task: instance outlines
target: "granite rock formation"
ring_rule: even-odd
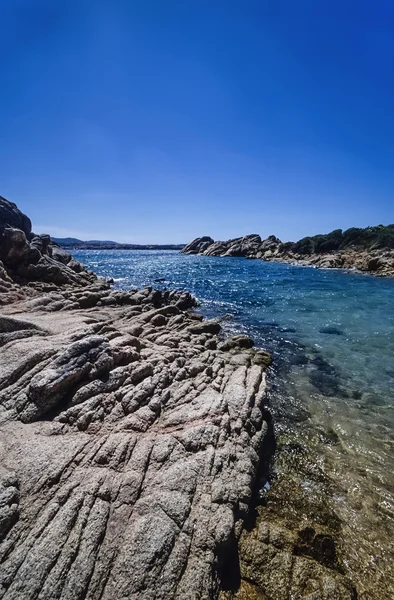
[[[49,289],[48,284],[59,286],[66,284],[80,286],[89,285],[97,279],[95,275],[87,271],[80,263],[73,259],[70,253],[60,247],[51,240],[50,236],[45,234],[37,235],[33,233],[30,219],[19,210],[16,205],[0,196],[0,305]]]
[[[2,442],[0,497],[1,568],[0,599],[103,598],[216,598],[222,579],[222,565],[240,533],[252,493],[260,447],[267,429],[263,411],[267,354],[248,348],[217,349],[218,324],[183,311],[194,304],[190,295],[175,293],[153,297],[151,288],[120,295],[107,290],[54,293],[7,306],[0,321],[1,338],[0,435]]]
[[[242,577],[251,577],[262,598],[287,600],[294,589],[304,600],[315,598],[354,600],[356,591],[346,577],[325,565],[315,565],[314,556],[297,563],[297,569],[285,568],[296,542],[288,539],[277,559],[284,565],[273,579],[277,537],[273,523],[267,535],[257,530],[254,550],[257,558],[248,572],[244,526],[250,510],[260,463],[266,461],[273,426],[266,406],[266,372],[272,358],[262,350],[256,350],[251,339],[242,334],[223,341],[220,337],[220,324],[192,312],[196,302],[189,293],[151,289],[112,290],[108,282],[96,278],[44,236],[35,236],[15,227],[8,216],[2,226],[2,272],[0,331],[0,600],[108,600],[211,599],[238,596],[238,545],[240,541]],[[10,206],[20,226],[30,227],[14,206]],[[242,253],[246,243],[237,240],[237,247]],[[311,590],[322,590],[323,596],[310,595]],[[43,260],[42,269],[28,270]],[[248,245],[257,244],[255,235]]]
[[[373,244],[366,248],[364,244],[354,245],[350,244],[340,249],[325,251],[321,249],[315,251],[310,243],[302,244],[303,240],[297,243],[291,242],[282,243],[280,239],[272,235],[262,241],[258,234],[252,234],[240,238],[236,238],[225,241],[213,241],[210,237],[196,238],[181,251],[186,254],[199,254],[207,256],[233,256],[303,265],[319,268],[339,268],[356,270],[380,276],[394,276],[394,249],[391,243],[386,246]],[[330,237],[329,236],[314,236],[318,238]]]

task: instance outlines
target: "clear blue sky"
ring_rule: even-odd
[[[392,0],[277,1],[248,0],[1,0],[0,194],[17,203],[32,219],[36,232],[135,242],[186,242],[200,234],[222,239],[253,232],[266,236],[273,233],[286,240],[339,228],[394,222],[394,4]]]

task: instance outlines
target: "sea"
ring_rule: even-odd
[[[380,597],[390,597],[390,589],[394,593],[393,565],[394,559],[394,278],[378,278],[365,274],[230,257],[208,257],[182,254],[175,251],[80,250],[73,253],[75,258],[99,275],[113,278],[117,289],[150,286],[160,289],[177,289],[191,292],[199,302],[198,311],[208,318],[220,319],[225,336],[243,332],[251,336],[257,346],[272,352],[273,364],[269,372],[270,392],[269,404],[274,415],[274,426],[279,437],[283,428],[293,427],[300,433],[299,440],[312,444],[319,467],[333,483],[330,501],[343,526],[343,537],[348,545],[344,561],[351,571],[359,570],[365,574],[359,578],[366,591],[361,597],[370,597],[370,587],[382,585]],[[306,493],[317,493],[313,481],[304,481]]]

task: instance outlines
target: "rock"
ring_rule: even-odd
[[[276,519],[273,524],[265,519],[260,521],[253,536],[245,531],[241,537],[240,547],[241,557],[240,573],[242,578],[240,593],[235,595],[234,599],[267,597],[272,598],[315,598],[321,600],[355,600],[357,593],[350,580],[342,575],[338,566],[335,545],[331,536],[323,533],[316,533],[313,528],[306,528],[299,531],[298,535],[289,529],[285,520]]]
[[[332,335],[344,335],[344,333],[342,330],[335,326],[326,326],[321,328],[320,327],[319,332],[322,333]]]
[[[76,273],[81,273],[84,269],[82,265],[79,262],[72,258],[66,265]]]
[[[221,329],[221,327],[219,323],[215,321],[205,321],[197,324],[189,325],[188,330],[192,333],[197,335],[206,333],[215,335],[219,333]]]
[[[263,241],[260,246],[260,251],[263,252],[270,250],[271,251],[277,249],[282,243],[280,239],[273,235],[271,235]]]
[[[376,271],[382,266],[382,262],[380,257],[373,257],[368,260],[367,269],[369,271]]]
[[[0,231],[0,258],[6,267],[14,267],[24,263],[28,257],[30,248],[25,234],[23,231],[7,227]]]
[[[207,248],[205,248],[202,252],[203,255],[208,256],[220,256],[224,255],[227,250],[227,247],[225,242],[217,241],[212,244]]]
[[[253,340],[249,336],[243,335],[235,335],[227,340],[219,346],[219,349],[223,351],[228,351],[241,348],[245,349],[252,348],[254,344]]]
[[[42,598],[88,599],[197,597],[217,598],[221,584],[221,567],[237,540],[252,492],[259,461],[258,454],[266,429],[262,408],[266,387],[264,367],[250,364],[254,352],[249,341],[238,339],[238,355],[246,360],[231,362],[235,355],[216,350],[218,323],[198,320],[176,306],[186,297],[177,291],[161,297],[161,308],[149,301],[153,290],[141,290],[139,306],[124,304],[128,295],[111,307],[74,308],[68,312],[52,310],[50,306],[88,297],[85,288],[65,288],[8,308],[12,314],[0,321],[4,335],[27,334],[4,345],[0,357],[0,438],[4,448],[0,465],[16,475],[4,487],[0,480],[0,532],[4,539],[0,551],[0,596],[6,600]],[[108,299],[107,288],[89,292]],[[201,340],[213,342],[208,350]]]
[[[346,240],[349,233],[338,230],[324,236],[316,236],[312,238],[306,238],[297,242],[283,242],[272,234],[263,241],[258,234],[251,234],[246,236],[225,241],[214,241],[210,238],[196,238],[181,251],[187,254],[200,254],[207,256],[243,257],[250,259],[257,259],[268,261],[287,262],[294,265],[309,265],[319,268],[341,268],[353,270],[365,271],[380,276],[394,276],[394,226],[390,225],[384,228],[387,239],[387,246],[382,246],[382,226],[360,230],[359,237],[365,242],[358,248],[348,245],[342,248],[337,240],[343,235]],[[367,241],[371,235],[375,235],[377,240],[375,244],[366,247]]]
[[[49,254],[53,259],[66,265],[72,260],[72,258],[71,254],[67,251],[56,245],[52,243],[49,247]]]
[[[267,449],[273,446],[271,418],[266,408],[266,370],[272,358],[262,350],[256,351],[250,338],[241,335],[219,344],[220,324],[188,311],[197,304],[190,294],[174,291],[160,292],[149,287],[128,292],[111,290],[107,281],[100,280],[52,244],[49,236],[28,235],[22,230],[29,251],[17,258],[17,244],[10,244],[16,261],[0,267],[0,301],[4,303],[0,325],[0,592],[1,600],[88,600],[193,598],[216,599],[240,573],[261,595],[305,597],[316,592],[323,598],[351,599],[352,586],[338,571],[337,545],[328,532],[302,528],[296,537],[278,523],[260,523],[251,536],[253,545],[249,553],[244,524],[250,510],[261,461],[268,462],[272,456]],[[249,251],[261,243],[256,235],[235,242]],[[313,362],[319,373],[325,364]]]
[[[181,252],[185,254],[198,254],[203,252],[207,249],[209,245],[215,241],[211,237],[207,236],[203,236],[195,239],[184,247]]]
[[[95,275],[87,272],[85,268],[72,258],[71,254],[51,242],[50,236],[46,234],[36,235],[31,230],[31,222],[15,205],[0,197],[0,246],[1,280],[17,284],[23,282],[39,282],[52,283],[58,286],[69,284],[82,285],[90,285],[97,279]],[[0,298],[0,303],[4,304],[15,301],[17,294],[19,298],[34,293],[34,287],[26,288],[17,287],[17,293],[8,286],[10,292]]]
[[[19,499],[20,495],[19,490],[19,482],[14,473],[5,473],[0,476],[0,542],[2,541],[9,531],[15,524],[19,517]]]
[[[0,197],[0,231],[7,227],[9,228],[22,230],[27,237],[31,232],[32,227],[30,219],[20,211],[14,203],[10,202],[1,196]]]
[[[268,368],[272,363],[272,358],[271,354],[262,350],[255,352],[252,357],[252,364],[260,365],[261,366],[265,368]]]

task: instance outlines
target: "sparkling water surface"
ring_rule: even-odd
[[[126,289],[150,285],[154,287],[191,291],[201,303],[199,310],[207,317],[221,317],[225,333],[245,332],[252,336],[256,344],[273,352],[274,364],[271,376],[281,383],[274,388],[285,405],[300,404],[307,412],[309,425],[322,434],[322,464],[324,469],[338,480],[337,511],[349,526],[348,536],[354,536],[354,562],[370,560],[371,568],[384,569],[389,557],[393,558],[394,474],[394,279],[385,279],[337,270],[324,270],[240,258],[188,256],[172,251],[86,251],[74,251],[75,258],[100,275],[114,278],[116,288]],[[336,444],[326,443],[334,435]],[[164,277],[164,282],[154,281]]]
[[[321,270],[304,267],[237,258],[186,256],[174,251],[104,251],[74,251],[76,258],[100,275],[115,278],[115,287],[123,289],[148,285],[163,288],[187,290],[194,294],[201,303],[200,310],[208,317],[232,315],[232,327],[247,330],[259,345],[279,351],[297,344],[312,352],[317,351],[336,368],[336,373],[326,372],[327,377],[314,378],[315,384],[327,396],[336,383],[353,395],[357,403],[367,392],[370,405],[381,406],[388,424],[393,417],[394,399],[394,279],[385,279],[337,270]],[[290,349],[286,360],[302,361],[298,351],[292,358]],[[353,400],[347,398],[346,403],[354,404]],[[154,281],[164,277],[164,282]]]

